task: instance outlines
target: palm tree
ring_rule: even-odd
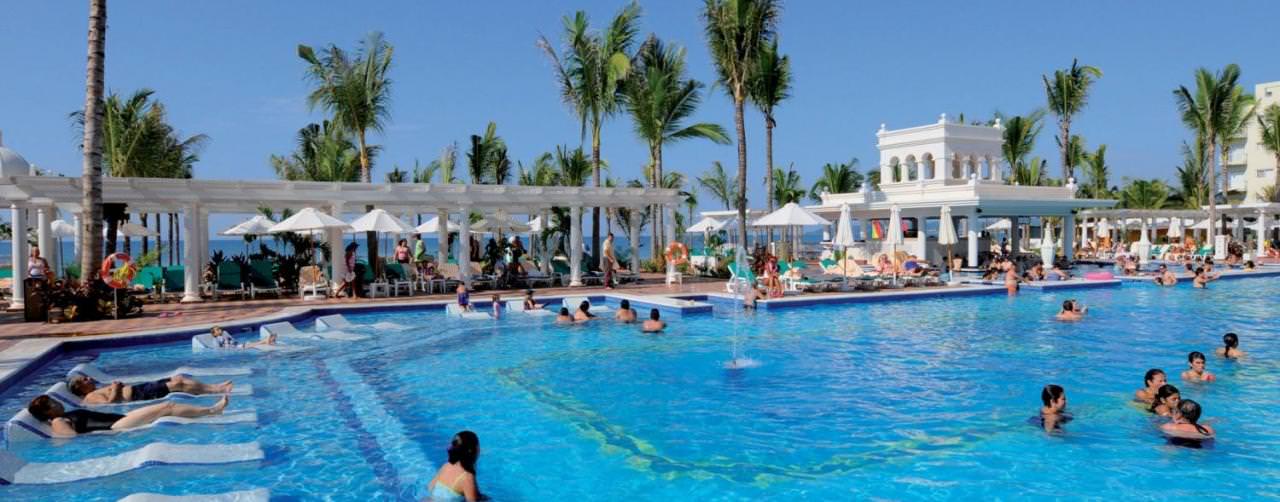
[[[1228,127],[1233,107],[1232,102],[1239,77],[1239,66],[1230,64],[1216,74],[1203,67],[1196,71],[1196,88],[1193,92],[1185,86],[1181,86],[1173,92],[1181,113],[1183,123],[1204,139],[1208,152],[1206,156],[1210,178],[1210,188],[1208,204],[1209,221],[1216,222],[1217,206],[1216,188],[1218,167],[1216,162],[1219,137]],[[1216,224],[1210,224],[1209,242],[1215,242],[1218,230]]]
[[[285,180],[332,182],[358,182],[361,178],[361,170],[359,149],[344,129],[329,121],[325,121],[321,124],[312,123],[298,131],[297,150],[288,156],[271,155],[270,162],[278,178]],[[367,150],[368,157],[375,158],[380,148],[372,147]]]
[[[103,211],[102,178],[103,167],[102,142],[103,101],[104,87],[106,23],[107,13],[105,0],[90,0],[87,47],[88,57],[86,73],[86,92],[83,116],[85,120],[82,148],[83,157],[82,170],[82,207],[86,213],[81,229],[82,249],[80,262],[81,278],[87,281],[90,271],[96,269],[102,257],[102,223]]]
[[[748,92],[749,98],[765,118],[766,171],[766,193],[773,193],[774,188],[773,145],[773,130],[776,126],[774,110],[781,102],[789,97],[791,82],[790,62],[788,56],[780,56],[778,52],[778,43],[776,38],[761,49],[755,63],[750,69]],[[772,198],[768,198],[768,209],[771,213],[775,209]],[[772,229],[769,230],[769,240],[772,240]]]
[[[510,174],[510,163],[506,156],[506,146],[504,140],[496,134],[496,126],[495,122],[489,122],[483,136],[475,135],[470,136],[471,147],[467,155],[469,175],[473,184],[504,184]],[[505,162],[505,165],[499,166],[499,162]]]
[[[398,165],[393,167],[393,170],[388,172],[386,175],[386,182],[391,184],[398,183],[408,183],[410,178],[410,173],[400,169]]]
[[[683,122],[693,115],[701,101],[702,83],[685,77],[685,49],[678,46],[665,46],[660,39],[650,36],[640,47],[632,64],[632,72],[625,85],[626,106],[633,119],[636,134],[648,144],[650,156],[650,186],[657,187],[663,179],[663,148],[666,143],[687,139],[706,139],[719,144],[727,144],[730,140],[721,125],[710,123],[700,123],[684,126]],[[651,235],[650,251],[654,260],[663,244],[656,232]],[[653,228],[664,228],[660,211],[650,211],[657,217]]]
[[[1029,167],[1034,167],[1037,171],[1041,170],[1039,166],[1026,166],[1026,159],[1034,149],[1036,139],[1042,128],[1043,110],[1036,110],[1025,116],[1014,116],[1005,121],[1003,136],[1002,154],[1010,169],[1012,179],[1019,169],[1026,172]],[[1042,177],[1037,174],[1036,179]]]
[[[1067,164],[1073,176],[1076,170],[1087,161],[1087,156],[1090,154],[1086,148],[1085,139],[1079,135],[1071,135],[1066,150],[1066,158]],[[1070,177],[1063,177],[1064,183]]]
[[[1197,138],[1195,144],[1191,145],[1184,142],[1182,150],[1184,160],[1182,165],[1175,168],[1178,176],[1179,188],[1170,195],[1170,205],[1187,209],[1198,209],[1206,204],[1212,191],[1206,179],[1208,175],[1208,168],[1207,149],[1203,138]]]
[[[774,176],[776,182],[771,197],[773,201],[778,207],[790,203],[797,203],[801,201],[806,194],[805,190],[801,186],[802,183],[800,175],[794,169],[794,164],[786,170],[776,169]]]
[[[1148,180],[1132,179],[1124,185],[1119,194],[1120,198],[1119,207],[1131,209],[1160,209],[1164,208],[1169,197],[1169,188],[1164,182],[1157,179]]]
[[[369,130],[381,132],[390,115],[389,107],[391,84],[388,74],[394,50],[380,32],[371,32],[361,44],[353,60],[347,53],[332,43],[320,57],[311,47],[299,44],[297,50],[299,57],[308,63],[308,76],[317,86],[308,97],[308,103],[313,108],[319,106],[332,113],[335,124],[356,136],[359,148],[360,182],[371,183],[372,157],[366,136]],[[370,265],[376,267],[378,246],[376,232],[366,232],[368,257]]]
[[[1093,198],[1097,199],[1110,197],[1109,178],[1110,170],[1106,160],[1107,144],[1100,145],[1095,152],[1091,153],[1086,152],[1083,156],[1083,165],[1086,182],[1080,185],[1080,193],[1085,198]]]
[[[1044,160],[1037,156],[1032,158],[1028,161],[1019,161],[1011,166],[1011,175],[1007,181],[1011,184],[1027,186],[1042,186],[1054,184],[1048,177],[1047,160]]]
[[[1061,153],[1064,182],[1073,176],[1074,165],[1070,156],[1070,129],[1072,118],[1083,109],[1086,103],[1089,89],[1096,79],[1102,77],[1102,72],[1096,67],[1085,65],[1079,65],[1078,60],[1073,59],[1072,66],[1068,69],[1055,71],[1052,81],[1047,75],[1041,75],[1045,86],[1048,108],[1058,118],[1059,126],[1059,134],[1057,140]]]
[[[723,203],[725,210],[729,210],[738,198],[736,188],[730,179],[722,164],[718,161],[714,161],[711,170],[702,176],[696,178],[697,183],[712,194],[715,198]]]
[[[433,161],[426,166],[420,174],[415,168],[415,178],[425,178],[425,181],[418,182],[430,182],[434,177],[435,173],[440,172],[441,183],[450,184],[457,184],[458,180],[455,175],[458,147],[456,143],[453,143],[443,149],[439,158]]]
[[[863,176],[857,169],[858,159],[854,158],[846,163],[827,163],[822,168],[822,174],[810,189],[809,196],[815,202],[821,202],[821,194],[825,192],[830,194],[839,193],[851,193],[856,191],[863,182]]]
[[[638,3],[631,3],[620,11],[602,33],[592,33],[589,27],[589,20],[585,11],[577,11],[573,18],[563,17],[565,50],[563,55],[558,55],[553,45],[544,37],[539,37],[538,43],[552,63],[564,102],[571,107],[582,125],[582,136],[585,137],[589,127],[591,131],[593,176],[595,186],[600,187],[603,179],[601,175],[600,135],[603,123],[622,108],[624,83],[630,71],[630,51],[637,34],[636,24],[641,12]],[[592,209],[592,262],[599,261],[600,239],[599,231],[600,217],[599,206]]]
[[[1238,140],[1243,142],[1249,121],[1253,118],[1257,107],[1256,101],[1253,95],[1246,92],[1243,86],[1237,84],[1231,91],[1227,112],[1224,118],[1223,128],[1218,136],[1219,143],[1218,148],[1223,168],[1228,164],[1231,144]],[[1224,173],[1222,191],[1225,197],[1230,193],[1230,184],[1229,177]]]
[[[750,75],[767,43],[774,38],[780,13],[780,2],[776,0],[704,0],[703,20],[709,51],[717,69],[719,81],[733,100],[738,153],[737,198],[738,221],[740,229],[746,229],[747,194],[747,157],[744,115],[744,104],[749,95]],[[738,233],[738,248],[740,252],[745,249],[745,231]]]

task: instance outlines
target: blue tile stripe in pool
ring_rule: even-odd
[[[374,472],[378,482],[386,493],[402,494],[398,474],[394,465],[387,460],[387,456],[373,435],[366,430],[353,409],[353,404],[348,396],[338,389],[338,383],[325,365],[323,361],[318,360],[314,362],[322,384],[330,389],[335,408],[344,425],[350,430],[355,437],[358,449],[361,455]]]

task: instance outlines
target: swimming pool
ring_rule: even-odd
[[[13,451],[32,461],[63,461],[129,450],[147,442],[226,443],[261,440],[268,458],[260,463],[210,467],[153,467],[105,479],[49,487],[0,487],[13,500],[115,499],[134,492],[213,493],[268,487],[278,498],[410,499],[421,495],[454,431],[477,431],[484,451],[478,465],[480,488],[495,499],[687,499],[1011,498],[1032,496],[1136,497],[1275,497],[1280,480],[1280,411],[1280,354],[1273,300],[1280,292],[1275,277],[1214,282],[1209,290],[1136,284],[1109,288],[925,299],[771,310],[745,317],[725,311],[678,318],[667,333],[651,337],[609,322],[567,327],[524,319],[477,323],[441,319],[439,311],[347,314],[353,322],[391,321],[414,327],[369,341],[320,343],[314,352],[290,355],[192,355],[188,343],[72,354],[51,364],[0,396],[0,411],[7,417],[78,362],[90,361],[115,373],[137,373],[189,364],[253,366],[254,395],[233,400],[231,409],[251,407],[259,412],[260,426],[183,426],[64,442],[17,443]],[[1148,367],[1165,368],[1185,397],[1199,400],[1221,436],[1210,448],[1196,450],[1169,445],[1156,434],[1149,416],[1128,403]],[[1210,356],[1209,367],[1221,380],[1205,386],[1176,381],[1189,350],[1212,352],[1227,329],[1240,333],[1249,360],[1232,364]],[[1049,436],[1025,423],[1038,409],[1040,388],[1048,382],[1065,385],[1075,418],[1062,436]],[[1078,298],[1092,310],[1084,322],[1069,325],[1049,320],[1065,298]],[[736,371],[723,369],[735,337],[759,367]]]

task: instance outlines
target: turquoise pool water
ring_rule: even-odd
[[[251,365],[255,395],[233,400],[232,408],[254,407],[262,417],[257,425],[166,427],[120,435],[14,445],[15,452],[33,461],[64,461],[133,449],[146,442],[225,443],[261,440],[268,457],[261,463],[211,467],[153,467],[106,479],[47,487],[0,487],[9,500],[115,499],[139,491],[184,495],[270,487],[275,498],[412,499],[421,496],[453,433],[465,428],[479,433],[483,451],[478,467],[481,489],[495,500],[860,499],[1083,497],[1097,498],[1276,497],[1280,494],[1280,411],[1280,352],[1274,310],[1280,279],[1259,278],[1214,282],[1209,290],[1132,285],[1099,289],[839,305],[762,312],[745,317],[725,311],[673,320],[670,332],[654,336],[608,322],[566,327],[521,318],[482,324],[443,320],[438,313],[388,313],[347,316],[354,322],[391,321],[415,327],[362,342],[317,343],[319,350],[303,355],[203,355],[182,344],[76,354],[57,361],[0,397],[0,411],[7,417],[76,363],[91,360],[108,371],[125,374],[186,365]],[[1220,437],[1210,448],[1194,449],[1171,446],[1156,433],[1151,417],[1129,403],[1146,369],[1157,366],[1176,376],[1191,349],[1211,353],[1226,330],[1239,332],[1250,358],[1237,363],[1209,357],[1220,381],[1207,385],[1172,382],[1201,404]],[[1045,383],[1065,385],[1075,420],[1057,437],[1027,425]],[[1065,298],[1077,298],[1091,308],[1087,320],[1070,325],[1049,320]],[[738,371],[724,370],[735,336],[758,367]]]

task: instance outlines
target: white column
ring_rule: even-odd
[[[41,254],[51,265],[51,272],[55,278],[59,275],[57,263],[57,252],[54,248],[54,242],[51,224],[52,214],[54,210],[52,207],[42,208],[37,208],[37,241]]]
[[[1243,218],[1239,215],[1232,214],[1232,239],[1238,241],[1243,240],[1243,233],[1242,222]]]
[[[634,207],[630,209],[630,231],[628,237],[631,252],[630,263],[631,272],[639,274],[640,270],[640,252],[639,248],[640,242],[640,235],[639,228],[641,224],[642,208]]]
[[[331,228],[325,231],[324,239],[330,250],[329,269],[329,278],[331,287],[335,292],[347,273],[344,244],[343,230]],[[342,219],[343,204],[339,203],[330,204],[328,211],[329,215],[335,218]],[[318,248],[313,252],[320,253]],[[313,260],[320,257],[316,255]]]
[[[471,209],[467,206],[462,206],[460,213],[459,236],[459,248],[456,259],[459,272],[459,280],[463,282],[467,289],[471,289],[470,266],[470,248],[471,228],[470,215]]]
[[[1069,264],[1074,260],[1074,251],[1075,223],[1075,214],[1068,213],[1064,218],[1063,223],[1062,235],[1063,245],[1063,254]]]
[[[1260,257],[1265,255],[1265,249],[1264,244],[1266,240],[1266,222],[1267,216],[1265,212],[1260,209],[1257,216],[1256,231],[1257,232],[1255,258]]]
[[[542,256],[540,263],[541,269],[544,274],[551,274],[551,262],[554,257],[554,253],[547,241],[543,239],[543,244],[540,249]],[[541,211],[542,233],[539,237],[545,237],[550,231],[549,229],[552,222],[552,213],[550,209],[545,209]]]
[[[1009,233],[1009,245],[1011,254],[1016,254],[1020,252],[1020,247],[1021,229],[1018,217],[1012,215],[1009,219],[1011,223]]]
[[[76,229],[73,239],[73,255],[74,253],[73,263],[79,264],[82,251],[82,234],[81,227],[82,223],[80,213],[73,214],[73,223]]]
[[[437,208],[437,215],[438,228],[437,233],[438,245],[437,254],[437,271],[447,263],[449,246],[448,241],[448,231],[449,213],[447,209],[441,208]]]
[[[675,229],[674,206],[664,205],[661,208],[663,214],[662,218],[664,225],[664,232],[666,242],[675,242]],[[669,284],[675,282],[676,265],[673,260],[666,260],[666,283]]]
[[[19,311],[24,309],[24,294],[25,286],[23,280],[28,276],[28,255],[26,237],[26,219],[25,210],[14,204],[11,208],[12,254],[12,288],[13,297],[10,303],[9,310]]]
[[[1090,218],[1086,217],[1081,220],[1083,224],[1080,228],[1081,238],[1082,244],[1088,243],[1090,238],[1089,235],[1090,229],[1089,231]]]
[[[571,224],[569,257],[570,277],[570,281],[569,286],[574,287],[582,286],[581,277],[582,233],[580,218],[582,208],[579,206],[570,206],[570,216]]]
[[[928,238],[926,230],[926,223],[927,219],[923,214],[916,219],[918,223],[916,256],[921,260],[928,261]]]
[[[198,249],[201,240],[197,237],[200,230],[198,223],[198,207],[193,204],[184,208],[183,213],[183,220],[185,231],[183,242],[184,250],[183,260],[184,272],[184,294],[181,302],[186,303],[198,302],[202,301],[200,294],[199,284],[202,276],[201,269],[201,259]]]
[[[979,235],[980,226],[976,210],[969,213],[966,217],[967,243],[966,241],[967,253],[967,266],[973,268],[979,265]]]
[[[209,227],[209,214],[206,208],[200,206],[198,214],[198,219],[197,223],[199,228],[197,236],[199,239],[199,245],[198,250],[200,254],[200,260],[199,262],[202,267],[210,261],[211,255],[208,229]],[[203,280],[203,273],[199,275]]]

